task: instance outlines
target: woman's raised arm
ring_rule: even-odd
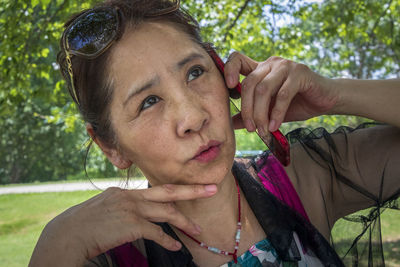
[[[338,89],[340,97],[338,102],[334,108],[329,112],[332,114],[345,114],[361,116],[400,127],[400,103],[400,79],[380,80],[363,80],[341,79],[330,80],[330,86]]]
[[[317,74],[304,65],[278,57],[272,57],[263,62],[257,62],[242,54],[235,52],[230,56],[225,68],[225,76],[228,87],[233,88],[239,81],[239,73],[247,76],[242,83],[242,113],[233,119],[236,128],[245,128],[250,131],[258,130],[262,135],[277,130],[282,122],[289,121],[303,120],[325,114],[335,114],[358,115],[400,127],[400,104],[400,79],[386,80],[367,80],[333,79],[326,78]]]

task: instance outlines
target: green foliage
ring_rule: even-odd
[[[372,0],[362,1],[338,0],[340,1],[326,1],[320,5],[314,4],[303,7],[293,15],[299,20],[297,26],[301,34],[298,40],[299,43],[306,45],[306,52],[298,58],[314,66],[314,69],[326,75],[333,76],[345,76],[362,79],[395,77],[399,75],[400,65],[400,23],[398,19],[400,12],[400,1],[396,0],[376,1]],[[290,26],[283,29],[288,31]],[[287,34],[285,38],[291,38]]]
[[[0,62],[2,66],[0,73],[0,139],[0,184],[12,182],[14,183],[41,180],[63,179],[69,174],[79,172],[82,168],[82,158],[79,150],[84,141],[84,129],[65,89],[56,62],[59,39],[62,31],[63,23],[73,13],[90,4],[61,0],[54,1],[46,0],[34,0],[30,1],[0,1],[0,35],[3,39],[0,43]]]
[[[86,138],[83,125],[69,96],[55,63],[63,23],[74,13],[90,6],[97,1],[45,0],[17,1],[2,0],[0,6],[0,79],[0,183],[23,182],[39,180],[63,179],[69,176],[83,176],[82,164]],[[232,51],[237,50],[259,61],[277,55],[305,63],[317,72],[331,77],[378,78],[398,77],[400,68],[400,0],[372,0],[362,1],[344,0],[316,2],[301,0],[274,1],[270,0],[195,0],[183,2],[183,6],[198,19],[203,27],[203,35],[206,40],[215,43],[224,58]],[[324,116],[304,122],[284,125],[282,129],[286,132],[295,127],[304,126],[313,128],[321,125],[332,129],[341,124],[354,124],[363,121],[357,118]],[[114,176],[116,172],[112,166],[105,162],[99,151],[93,151],[88,170],[95,176]],[[238,149],[259,149],[264,147],[254,134],[249,136],[242,131],[237,133]]]
[[[38,180],[46,176],[48,180],[61,179],[65,178],[70,172],[76,172],[76,167],[82,160],[78,157],[74,156],[78,150],[78,144],[76,143],[77,133],[73,132],[66,132],[63,123],[57,122],[51,123],[46,119],[37,114],[37,112],[42,112],[39,107],[25,103],[16,103],[14,107],[16,112],[11,116],[1,121],[1,127],[7,130],[2,133],[0,156],[2,160],[0,167],[0,184],[10,182],[16,183],[21,181],[28,182]]]

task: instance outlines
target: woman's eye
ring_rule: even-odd
[[[188,81],[191,81],[197,78],[203,74],[204,70],[199,66],[195,66],[197,67],[194,67],[189,70],[188,77]]]
[[[148,96],[142,103],[140,110],[144,110],[159,102],[160,100],[160,98],[156,96]]]

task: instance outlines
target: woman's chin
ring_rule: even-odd
[[[226,167],[218,166],[214,166],[213,168],[209,168],[207,171],[203,171],[194,173],[187,173],[183,176],[179,175],[173,177],[169,177],[169,179],[165,179],[165,176],[162,180],[160,179],[154,179],[148,178],[149,183],[153,186],[157,185],[168,184],[192,185],[195,184],[205,185],[210,184],[215,184],[217,185],[224,181],[224,180],[230,172],[232,166],[224,166]]]
[[[224,180],[231,171],[232,165],[230,164],[224,164],[224,166],[215,166],[211,167],[205,171],[201,172],[198,173],[192,176],[191,179],[184,179],[184,181],[181,181],[187,184],[217,184],[217,185],[224,181]]]
[[[221,161],[214,165],[212,165],[207,168],[203,169],[196,174],[198,175],[194,175],[191,180],[192,183],[201,184],[217,184],[217,185],[224,181],[225,178],[229,175],[230,175],[233,163],[233,155],[232,158],[225,157],[224,160]]]
[[[159,173],[152,175],[149,173],[144,175],[148,180],[151,185],[174,184],[188,185],[199,184],[219,184],[224,181],[225,178],[230,175],[234,159],[234,153],[226,153],[220,157],[213,162],[207,163],[206,164],[202,163],[191,162],[189,166],[185,166],[180,169],[171,170],[163,172],[163,173],[168,175],[163,175]]]

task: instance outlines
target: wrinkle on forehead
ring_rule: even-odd
[[[172,22],[149,22],[143,23],[134,27],[129,27],[125,32],[121,39],[116,44],[116,49],[112,52],[111,61],[114,61],[122,56],[122,52],[126,53],[131,51],[140,56],[134,59],[140,64],[147,60],[143,57],[147,53],[152,54],[152,51],[162,51],[168,50],[174,54],[178,55],[182,53],[178,49],[191,47],[194,50],[201,50],[205,52],[203,48],[190,36],[185,32],[179,29],[180,27]]]
[[[156,76],[160,76],[164,72],[172,73],[176,70],[175,66],[181,58],[187,54],[196,52],[207,55],[205,50],[188,36],[188,34],[178,29],[171,23],[162,24],[157,22],[147,22],[125,31],[125,33],[122,37],[115,45],[110,57],[110,76],[113,76],[114,85],[120,88],[131,88],[135,83],[134,79],[137,79],[139,84]]]

